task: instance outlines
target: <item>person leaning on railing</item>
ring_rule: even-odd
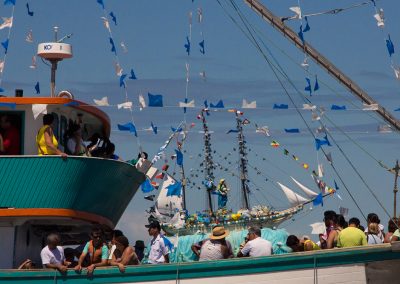
[[[36,143],[38,147],[38,155],[60,155],[64,158],[66,158],[67,154],[58,149],[58,142],[53,132],[52,126],[51,126],[54,120],[54,116],[51,114],[47,114],[43,116],[43,126],[40,128],[36,137]]]

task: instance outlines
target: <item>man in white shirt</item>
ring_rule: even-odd
[[[62,247],[58,245],[60,244],[60,239],[59,235],[55,234],[50,234],[47,238],[47,246],[43,248],[40,255],[41,255],[42,263],[45,268],[51,268],[56,269],[63,273],[67,272],[67,268],[70,263],[67,262],[64,255],[64,251]]]
[[[151,241],[150,254],[149,252],[148,262],[151,264],[156,264],[169,263],[169,249],[166,245],[163,237],[160,233],[161,229],[160,223],[156,221],[152,221],[149,225],[145,225],[146,228],[148,228],[149,235],[153,237]]]
[[[250,227],[248,230],[247,239],[246,243],[242,246],[237,256],[240,257],[250,256],[251,257],[268,256],[272,254],[272,243],[267,240],[261,238],[261,231],[259,228],[255,227]]]

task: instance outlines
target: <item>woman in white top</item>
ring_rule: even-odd
[[[87,151],[82,139],[81,130],[80,126],[77,124],[73,124],[70,128],[67,143],[67,152],[73,155],[79,156],[83,156],[87,154]]]

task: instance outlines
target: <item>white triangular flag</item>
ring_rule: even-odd
[[[378,13],[374,15],[374,17],[377,21],[377,26],[381,28],[383,28],[385,24],[384,23],[384,12],[382,8],[381,8]]]
[[[400,81],[400,68],[396,68],[393,66],[391,67],[393,68],[395,75],[396,79],[399,79]]]
[[[5,63],[3,62],[5,61],[0,60],[0,73],[2,73],[4,68]]]
[[[179,102],[179,107],[194,108],[195,106],[195,102],[196,101],[192,100],[191,101],[187,103],[183,102]]]
[[[309,67],[308,59],[306,56],[301,64],[302,67],[306,69]]]
[[[300,19],[302,18],[301,9],[300,7],[296,6],[294,7],[293,7],[288,8],[296,14],[291,18],[294,19]]]
[[[122,75],[123,70],[119,63],[117,61],[115,64],[115,70],[118,77],[121,77]]]
[[[39,115],[42,114],[47,114],[47,104],[32,104],[32,110],[35,121]]]
[[[129,101],[129,102],[122,103],[117,105],[118,109],[122,109],[120,108],[127,109],[131,109],[133,104],[133,103]]]
[[[109,106],[108,97],[103,97],[103,98],[99,100],[95,99],[93,99],[94,103],[99,106]]]
[[[257,106],[256,101],[249,102],[248,103],[246,99],[243,99],[242,104],[242,108],[246,108],[255,109]]]
[[[33,56],[32,59],[32,63],[29,67],[29,68],[34,69],[36,69],[37,66],[36,61],[36,56]]]
[[[13,17],[8,18],[6,17],[2,17],[3,21],[2,25],[1,23],[0,26],[0,30],[6,28],[11,28],[13,23]]]
[[[202,23],[203,15],[202,10],[203,9],[199,7],[197,10],[198,22],[201,23]]]
[[[32,30],[30,30],[27,35],[25,40],[30,43],[34,42],[33,41],[33,34]]]
[[[369,104],[363,103],[363,110],[366,111],[374,111],[378,110],[378,106],[377,102],[376,104]]]
[[[109,32],[111,32],[109,22],[107,18],[105,17],[101,17],[101,18],[103,21],[103,23],[106,28]]]
[[[313,111],[312,114],[312,119],[313,121],[317,121],[321,119],[321,118],[317,113]]]
[[[205,71],[201,71],[199,74],[202,79],[205,80],[206,80],[206,72]]]
[[[312,110],[310,111],[316,110],[316,106],[315,105],[307,104],[303,104],[303,110]]]
[[[326,227],[324,222],[319,222],[315,223],[309,225],[312,227],[312,231],[311,234],[324,234],[326,231]]]
[[[391,127],[389,126],[391,125],[379,125],[378,128],[378,132],[381,133],[391,133],[392,131]]]
[[[120,45],[124,53],[127,53],[128,51],[126,44],[123,42],[121,42]]]
[[[268,136],[270,136],[269,129],[269,127],[267,126],[263,126],[261,127],[257,127],[256,129],[256,133],[262,133]]]
[[[321,179],[324,175],[324,171],[323,166],[322,164],[318,164],[318,175]]]
[[[146,106],[145,100],[142,94],[139,94],[139,102],[140,110],[144,109]]]

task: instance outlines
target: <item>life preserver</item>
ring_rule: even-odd
[[[73,94],[68,91],[64,90],[62,92],[61,90],[58,94],[58,97],[66,97],[73,100],[74,98]]]

